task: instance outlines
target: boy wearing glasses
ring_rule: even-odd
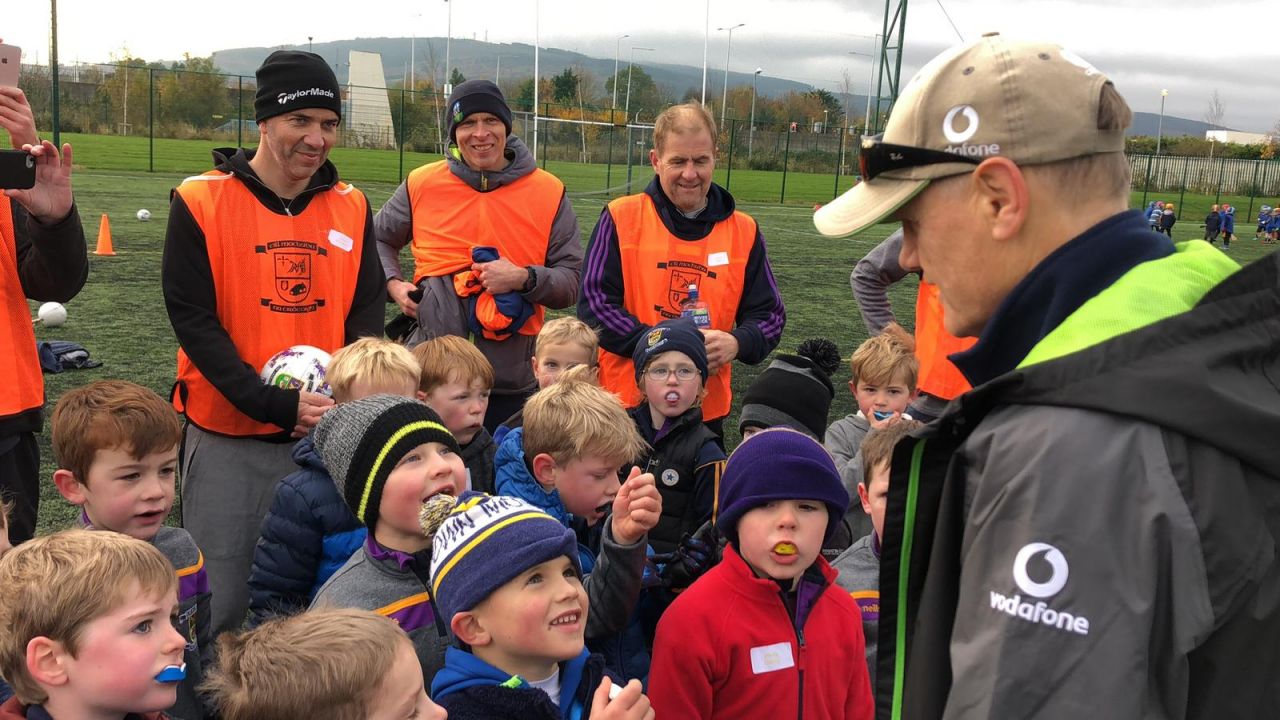
[[[649,534],[649,542],[657,553],[673,553],[685,535],[690,535],[711,518],[715,492],[726,458],[713,432],[704,425],[701,404],[709,371],[705,343],[694,323],[685,317],[659,322],[637,342],[633,355],[636,383],[644,398],[641,404],[629,411],[642,437],[652,450],[645,462],[645,471],[654,474],[662,499],[663,513],[656,526]]]

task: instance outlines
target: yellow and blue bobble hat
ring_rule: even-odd
[[[504,584],[532,567],[562,555],[568,557],[577,571],[582,574],[574,532],[551,516],[520,499],[468,491],[457,498],[441,495],[433,496],[424,507],[420,516],[424,533],[433,538],[430,577],[432,594],[446,621],[450,621],[456,613],[471,610]]]
[[[383,488],[387,478],[398,462],[411,449],[427,442],[439,442],[460,455],[461,450],[456,440],[433,410],[414,399],[386,394],[380,394],[336,406],[324,414],[312,434],[314,444],[340,493],[357,519],[372,529],[376,524]]]

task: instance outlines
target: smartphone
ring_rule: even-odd
[[[0,189],[28,189],[34,187],[36,176],[35,157],[21,150],[0,150]]]
[[[20,69],[21,49],[17,46],[0,44],[0,86],[17,87]]]

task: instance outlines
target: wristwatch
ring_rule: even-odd
[[[536,287],[537,281],[537,277],[533,266],[526,266],[527,274],[527,279],[522,289],[522,293],[527,293],[531,291]]]

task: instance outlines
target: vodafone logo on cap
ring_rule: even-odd
[[[971,105],[959,105],[951,109],[946,115],[943,122],[943,131],[948,142],[957,144],[966,142],[976,134],[979,126],[979,115]],[[958,115],[963,115],[966,121],[966,128],[962,131],[957,131],[954,126]]]

